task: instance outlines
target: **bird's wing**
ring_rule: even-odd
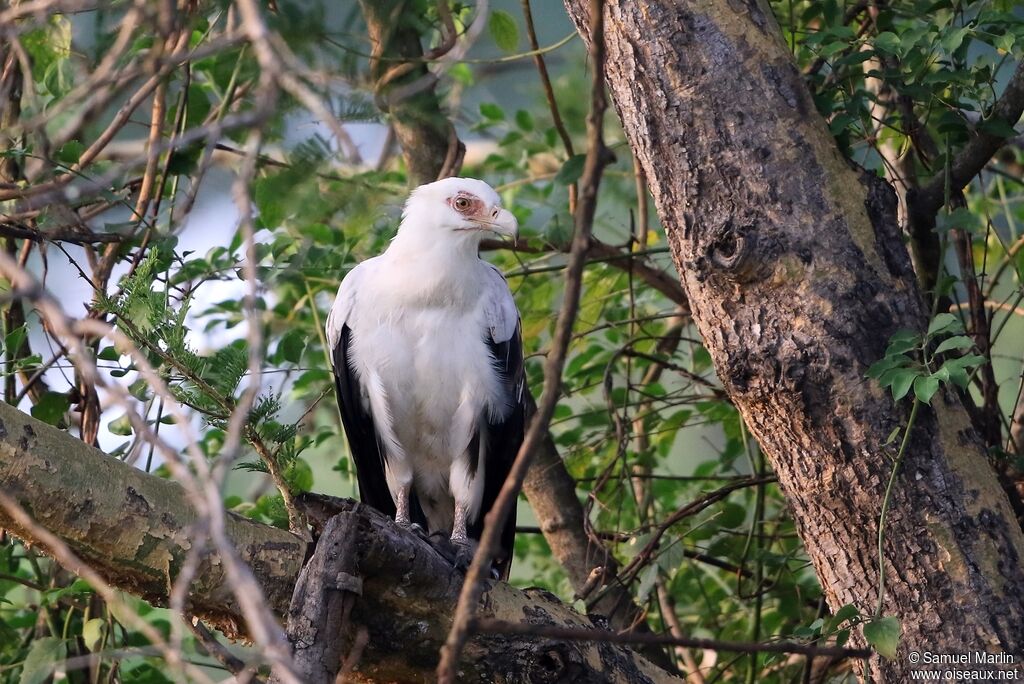
[[[385,455],[367,395],[352,364],[352,312],[358,304],[360,285],[375,266],[373,258],[354,267],[343,280],[325,326],[331,353],[337,400],[356,472],[361,501],[392,517],[395,515],[395,506],[387,484],[384,469]]]
[[[523,440],[525,421],[525,382],[520,320],[518,311],[507,283],[498,269],[488,263],[484,294],[487,304],[486,309],[487,341],[502,383],[507,404],[505,413],[499,416],[487,411],[480,419],[480,463],[484,464],[484,488],[480,515],[469,531],[470,536],[479,539],[482,532],[484,517],[493,505],[506,479]],[[516,519],[514,506],[502,531],[500,549],[495,565],[502,579],[507,579],[512,559]]]

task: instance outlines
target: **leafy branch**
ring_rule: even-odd
[[[100,298],[99,307],[117,318],[119,328],[151,355],[155,366],[168,377],[168,385],[174,399],[200,413],[210,426],[223,430],[237,406],[237,396],[248,365],[248,353],[244,340],[229,344],[208,356],[201,355],[188,343],[186,322],[191,300],[186,295],[177,307],[173,306],[167,290],[159,291],[152,288],[162,263],[161,251],[154,247],[132,275],[123,279],[119,296]],[[308,467],[298,456],[313,440],[298,435],[299,423],[282,423],[277,419],[282,407],[279,397],[264,395],[258,398],[249,413],[243,432],[245,438],[259,457],[260,461],[240,463],[235,468],[269,474],[280,492],[286,510],[289,527],[293,532],[304,529],[303,517],[294,503],[294,494],[311,488],[312,478]],[[121,355],[109,347],[100,352],[99,357],[115,361]],[[122,375],[130,371],[131,367],[119,370]],[[273,519],[272,509],[265,511]]]

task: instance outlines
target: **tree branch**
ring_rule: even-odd
[[[1007,141],[1005,137],[979,129],[973,138],[960,151],[952,161],[949,170],[950,186],[957,193],[978,174]],[[997,100],[986,120],[993,121],[1003,121],[1012,126],[1016,124],[1024,113],[1024,60],[1017,66],[1003,93]],[[936,176],[923,188],[909,199],[915,218],[929,216],[934,227],[934,216],[944,204],[946,173]]]
[[[198,517],[179,484],[144,473],[0,402],[0,492],[33,520],[12,513],[9,506],[0,506],[0,526],[48,553],[53,544],[42,537],[53,535],[110,585],[158,605],[168,605],[170,590],[183,567],[193,542],[191,527]],[[357,668],[362,676],[389,682],[431,678],[440,648],[452,622],[463,576],[426,541],[399,527],[382,514],[355,502],[320,496],[303,499],[303,506],[317,529],[338,512],[333,528],[351,543],[350,576],[361,578],[361,587],[343,634],[334,623],[328,628],[351,644],[363,629],[366,633]],[[468,641],[460,666],[465,681],[491,681],[510,672],[520,678],[628,681],[679,682],[625,648],[515,636],[477,635]],[[229,514],[225,532],[267,596],[267,605],[279,616],[286,615],[308,546],[291,533]],[[485,582],[477,613],[485,619],[578,630],[600,628],[544,591],[521,591],[501,582]],[[219,556],[211,551],[201,557],[188,589],[185,609],[235,639],[246,638],[242,613]],[[330,553],[329,528],[319,542],[317,553]],[[311,595],[296,591],[293,615],[301,614],[302,599]],[[294,643],[300,641],[298,622],[288,632]]]
[[[167,605],[169,589],[183,565],[191,545],[190,527],[199,519],[180,484],[141,472],[65,433],[20,412],[6,403],[0,403],[0,488],[34,518],[36,522],[63,540],[75,553],[114,586],[141,597],[156,605]],[[227,533],[242,560],[251,567],[274,613],[283,614],[290,600],[292,585],[306,554],[305,544],[290,533],[229,514],[226,520]],[[232,638],[244,637],[244,621],[217,553],[209,553],[200,563],[186,604],[191,613],[213,625]],[[29,543],[37,541],[31,531],[16,523],[7,512],[0,511],[0,525]]]
[[[606,631],[571,629],[548,626],[535,626],[480,619],[474,623],[480,632],[523,635],[575,641],[599,641],[615,643],[645,643],[667,645],[678,645],[694,648],[741,653],[788,653],[812,656],[836,656],[866,659],[873,654],[870,649],[855,649],[823,645],[798,643],[785,641],[761,643],[733,642],[699,638],[682,638],[669,635],[636,634],[618,634]]]
[[[411,25],[403,9],[406,3],[402,0],[375,1],[359,0],[373,49],[370,72],[375,81],[377,104],[388,115],[403,152],[412,185],[431,182],[445,175],[455,175],[460,167],[465,148],[456,136],[454,127],[440,107],[435,91],[437,77],[426,67],[418,30]]]

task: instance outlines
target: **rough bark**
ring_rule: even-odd
[[[81,558],[115,586],[157,605],[167,605],[169,589],[191,549],[190,528],[198,519],[180,484],[144,473],[0,401],[0,488],[30,514],[38,524],[57,535]],[[229,514],[226,529],[242,560],[251,567],[273,611],[282,615],[289,604],[293,583],[306,555],[306,544],[290,533]],[[244,636],[244,622],[217,554],[206,554],[190,587],[189,610],[232,637]],[[31,544],[35,538],[31,530],[21,528],[0,507],[0,525]]]
[[[832,609],[852,602],[865,616],[873,613],[878,590],[877,536],[879,511],[895,448],[881,446],[892,429],[907,422],[907,405],[897,405],[863,373],[882,356],[889,336],[900,328],[922,329],[927,318],[899,229],[891,187],[851,166],[838,152],[799,75],[766,3],[714,0],[684,2],[612,0],[606,4],[607,81],[632,148],[644,168],[698,326],[725,387],[772,462]],[[904,632],[897,659],[871,662],[871,674],[880,681],[909,681],[907,651],[959,652],[977,650],[1024,655],[1024,536],[986,461],[982,445],[958,399],[949,392],[923,410],[894,489],[884,551],[887,591],[883,613],[899,617]],[[565,0],[571,16],[584,34],[587,21],[584,2]]]
[[[288,633],[295,647],[300,676],[310,684],[331,684],[346,658],[357,662],[349,681],[433,681],[440,648],[448,634],[463,578],[430,543],[403,529],[377,511],[349,500],[333,500],[330,507],[340,511],[327,521],[312,558],[300,577],[289,614]],[[460,663],[459,681],[554,682],[681,682],[625,648],[602,644],[498,635],[477,634],[469,640]],[[541,589],[519,590],[502,582],[489,581],[476,617],[528,624],[592,629],[595,625]]]
[[[345,663],[345,640],[352,641],[353,656],[361,656],[361,644],[365,644],[367,631],[361,639],[357,630],[350,630],[350,616],[354,603],[362,592],[362,580],[358,573],[355,548],[360,530],[358,522],[351,513],[340,513],[329,520],[317,543],[315,552],[299,574],[288,615],[288,636],[293,648],[294,672],[307,684],[332,684]],[[271,684],[278,684],[279,679],[271,678]]]
[[[291,533],[229,514],[226,529],[242,560],[251,567],[273,611],[283,617],[293,605],[289,631],[294,643],[304,644],[299,660],[320,662],[322,668],[308,673],[312,682],[340,664],[341,643],[331,639],[342,622],[349,638],[364,628],[369,642],[360,656],[357,681],[430,681],[457,602],[462,575],[429,544],[366,506],[319,497],[302,503],[314,521],[339,511],[335,544],[321,542],[299,591],[292,593],[307,554],[307,545]],[[179,484],[141,472],[69,435],[0,402],[0,489],[31,515],[36,524],[52,532],[112,585],[157,605],[167,605],[168,592],[191,547],[190,528],[197,518]],[[462,661],[464,681],[679,682],[639,656],[619,645],[566,642],[511,635],[480,635],[471,640]],[[522,591],[501,582],[491,582],[481,602],[480,617],[533,624],[591,628],[594,624],[545,591]],[[233,638],[245,639],[245,624],[218,556],[211,553],[204,556],[189,587],[188,610]],[[343,607],[330,588],[349,590],[359,585],[338,576],[339,568],[362,583],[348,620],[337,620]],[[0,525],[29,544],[37,540],[32,528],[22,527],[0,506]],[[330,626],[316,633],[313,617]],[[345,545],[352,549],[350,559],[338,554]],[[324,562],[333,553],[341,565]],[[336,570],[325,583],[324,568]]]

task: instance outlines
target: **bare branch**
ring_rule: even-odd
[[[75,229],[41,230],[30,227],[24,224],[4,220],[0,222],[0,236],[30,240],[34,242],[64,242],[83,245],[90,244],[117,243],[123,242],[128,237],[115,233],[97,233],[92,231]]]
[[[502,527],[516,501],[534,454],[546,435],[549,423],[561,393],[561,377],[579,304],[583,270],[585,266],[597,201],[597,192],[604,167],[612,157],[604,142],[602,127],[604,114],[607,105],[604,88],[603,7],[601,0],[593,0],[591,7],[591,27],[594,40],[591,49],[593,76],[590,112],[587,119],[588,135],[588,150],[580,183],[580,196],[575,217],[576,228],[566,273],[563,300],[544,370],[544,388],[537,412],[532,419],[514,463],[497,499],[485,519],[485,529],[464,583],[452,627],[443,649],[438,667],[438,679],[441,684],[452,684],[461,653],[470,632],[472,615],[483,590],[483,579],[490,566]]]
[[[710,639],[682,638],[666,635],[638,634],[621,634],[599,630],[584,630],[543,625],[531,625],[480,619],[474,621],[474,626],[481,632],[522,635],[537,638],[551,638],[570,641],[589,641],[628,644],[646,643],[742,653],[792,653],[813,656],[836,656],[865,659],[872,655],[871,649],[855,649],[788,642],[751,643],[722,641]]]

